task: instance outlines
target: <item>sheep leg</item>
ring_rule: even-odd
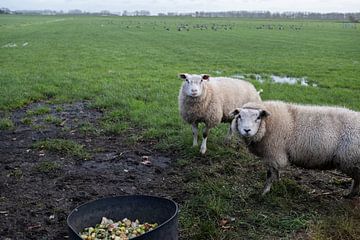
[[[198,124],[194,123],[192,125],[193,141],[193,147],[198,146]]]
[[[352,184],[350,193],[347,195],[346,196],[347,198],[351,198],[359,195],[360,187],[360,171],[357,171],[356,175],[354,176],[353,177],[353,182]]]
[[[228,133],[225,139],[225,144],[228,145],[232,142],[231,141],[233,134],[232,128],[232,124],[230,122],[230,126],[228,132]]]
[[[209,133],[210,128],[206,126],[205,127],[203,130],[203,137],[201,146],[200,151],[201,154],[205,154],[205,153],[207,149],[207,145],[206,147],[207,142],[207,138]]]
[[[267,177],[263,192],[262,193],[263,196],[269,192],[271,188],[273,182],[278,180],[279,178],[279,173],[278,169],[277,169],[273,167],[269,167],[268,171],[267,172]]]

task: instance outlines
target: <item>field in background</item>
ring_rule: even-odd
[[[309,237],[316,239],[359,239],[360,214],[354,210],[360,203],[345,201],[338,196],[330,197],[326,194],[315,197],[292,177],[291,172],[275,187],[273,193],[262,199],[259,194],[266,174],[261,163],[235,144],[227,148],[222,142],[226,130],[224,125],[210,133],[207,157],[199,157],[198,149],[191,149],[191,129],[181,121],[178,114],[177,97],[181,81],[177,77],[178,72],[207,73],[213,76],[226,76],[243,75],[259,89],[263,89],[262,98],[302,103],[345,106],[360,111],[360,26],[354,28],[340,22],[256,20],[218,18],[208,19],[153,17],[88,17],[66,16],[43,17],[35,16],[0,16],[0,114],[2,127],[11,126],[8,119],[11,110],[22,107],[32,102],[46,100],[56,103],[90,100],[92,107],[101,109],[106,113],[102,125],[107,132],[119,134],[129,128],[139,129],[136,139],[155,140],[159,150],[179,153],[178,164],[184,171],[184,182],[188,193],[181,214],[181,232],[184,239],[197,239],[282,238],[289,239]],[[256,80],[256,73],[268,80],[270,75],[304,77],[317,87],[271,83],[269,80],[262,83]],[[223,220],[235,217],[235,221]]]

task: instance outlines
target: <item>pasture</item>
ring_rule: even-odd
[[[219,18],[55,16],[0,16],[0,235],[17,239],[62,239],[66,234],[66,216],[72,208],[84,202],[104,196],[139,193],[168,196],[180,203],[180,239],[360,239],[360,199],[347,200],[343,198],[351,183],[344,175],[334,171],[311,171],[290,167],[266,197],[260,195],[266,172],[262,162],[251,155],[234,139],[229,147],[223,143],[227,126],[222,126],[210,132],[207,156],[200,156],[197,149],[191,148],[192,139],[190,126],[182,122],[179,116],[177,98],[182,81],[176,75],[181,72],[196,73],[207,73],[213,76],[243,76],[259,89],[263,89],[262,100],[275,99],[299,103],[343,106],[360,111],[360,26],[353,28],[344,27],[344,23],[329,21],[258,20]],[[306,78],[310,86],[271,83],[271,75]],[[151,166],[144,166],[140,161],[148,155],[153,162]]]

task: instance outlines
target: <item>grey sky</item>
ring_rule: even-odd
[[[70,9],[79,9],[92,12],[103,10],[109,10],[113,12],[121,12],[125,10],[131,11],[138,10],[148,10],[153,14],[160,12],[183,12],[206,11],[253,10],[268,10],[273,12],[278,11],[302,11],[325,12],[360,12],[360,0],[222,0],[220,1],[208,0],[124,0],[0,0],[0,7],[6,7],[12,10],[20,10],[27,9],[31,10],[40,9],[62,10],[66,11]]]

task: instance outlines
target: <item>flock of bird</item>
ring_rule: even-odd
[[[143,23],[135,21],[130,21],[126,22],[120,22],[121,25],[125,25],[125,29],[139,29],[143,28],[147,25],[151,26],[153,30],[160,29],[167,31],[184,31],[199,30],[204,31],[208,30],[215,31],[229,31],[235,29],[235,23],[217,24],[216,23],[208,24],[203,23],[201,24],[190,24],[188,23],[170,24],[167,22],[151,22]],[[293,30],[298,31],[303,29],[303,25],[296,25],[292,24],[288,25],[280,24],[262,24],[255,26],[249,26],[249,28],[254,28],[258,30],[264,29],[267,30]],[[108,20],[103,23],[108,24],[115,24],[113,20]],[[104,24],[100,25],[104,27]]]

